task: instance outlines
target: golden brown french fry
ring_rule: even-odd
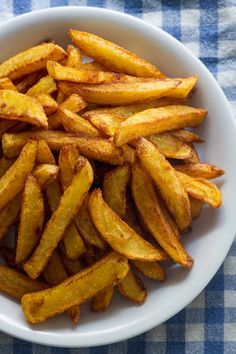
[[[31,88],[34,85],[45,75],[44,70],[41,70],[34,72],[22,78],[16,85],[18,92],[22,93],[26,93],[30,87]]]
[[[89,62],[87,62],[82,64],[82,68],[83,70],[96,71],[102,71],[107,72],[112,71],[112,70],[103,65],[98,63],[99,62],[91,61]]]
[[[77,170],[72,181],[70,186],[65,191],[61,199],[58,207],[52,215],[45,228],[38,246],[29,260],[24,266],[24,268],[28,275],[33,278],[37,278],[45,267],[53,251],[64,235],[64,233],[78,211],[83,201],[85,196],[93,181],[93,172],[89,163],[85,158],[79,157],[77,164]]]
[[[176,223],[166,206],[163,200],[160,195],[156,194],[156,196],[158,200],[161,210],[167,222],[170,226],[176,237],[178,240],[180,237],[180,233]]]
[[[218,208],[221,206],[222,202],[222,197],[220,192],[216,185],[206,179],[202,178],[194,178],[187,175],[181,172],[177,171],[176,172],[177,176],[182,184],[187,193],[191,196],[197,199],[210,205],[210,206],[214,208]]]
[[[196,219],[199,216],[203,206],[203,203],[201,201],[194,198],[190,196],[189,196],[191,211],[191,213],[192,219]]]
[[[60,181],[63,192],[69,186],[73,178],[75,166],[77,161],[79,157],[79,152],[78,148],[74,145],[67,145],[69,146],[64,146],[60,151],[59,157],[60,177]]]
[[[0,79],[0,90],[12,90],[17,91],[17,88],[16,87],[9,78],[5,77],[5,78]]]
[[[38,140],[38,148],[37,152],[36,161],[38,164],[48,164],[55,165],[56,163],[51,151],[46,141],[44,140]]]
[[[11,200],[24,188],[24,185],[27,174],[31,172],[34,166],[36,156],[37,146],[37,142],[30,140],[26,144],[18,158],[1,178],[0,181],[0,210]]]
[[[32,96],[37,96],[41,94],[50,94],[56,91],[57,89],[56,85],[53,79],[53,78],[48,75],[39,80],[35,85],[28,89],[27,94],[27,95]]]
[[[126,191],[127,185],[129,181],[130,175],[130,169],[128,165],[120,166],[114,169],[105,175],[103,183],[103,197],[105,201],[114,212],[121,218],[125,217],[126,209]]]
[[[41,105],[37,100],[31,97],[28,97],[22,94],[12,90],[0,90],[0,118],[8,120],[16,120],[21,121],[35,125],[40,127],[47,128],[48,126],[47,122],[47,118],[45,114]]]
[[[60,91],[58,91],[56,100],[58,104],[64,103],[63,102],[65,98],[65,95]]]
[[[96,246],[98,248],[102,250],[106,249],[107,245],[106,243],[100,235],[93,223],[88,209],[88,205],[90,197],[90,194],[88,193],[82,205],[81,206],[79,211],[74,220],[76,225],[84,240],[90,245]]]
[[[180,243],[167,220],[164,215],[161,209],[157,198],[155,192],[152,182],[149,176],[146,172],[137,161],[132,167],[132,194],[136,205],[146,225],[153,236],[159,244],[172,259],[176,262],[180,264],[185,267],[191,267],[193,263],[192,259],[187,253],[183,247]]]
[[[162,153],[165,157],[170,158],[180,159],[183,160],[191,157],[191,149],[188,144],[185,143],[180,140],[174,136],[170,133],[166,132],[167,133],[163,133],[151,135],[147,137],[148,140],[159,149],[160,153]]]
[[[176,106],[169,106],[150,109],[137,113],[130,117],[122,123],[120,127],[117,131],[115,135],[114,140],[117,146],[121,145],[140,136],[147,136],[152,134],[159,133],[176,129],[182,128],[187,126],[194,127],[202,123],[207,113],[207,111],[203,109],[199,109],[187,106],[182,106],[178,105]]]
[[[176,78],[176,79],[181,81],[181,82],[178,87],[177,87],[172,91],[168,94],[168,97],[175,98],[187,98],[188,96],[195,86],[197,82],[198,78],[197,76],[191,76],[193,77],[183,78]]]
[[[55,165],[49,164],[41,164],[36,166],[32,173],[33,175],[37,180],[39,184],[41,189],[43,190],[51,183],[56,179],[59,173],[59,167]]]
[[[171,81],[159,80],[155,80],[140,82],[128,82],[105,84],[80,84],[71,82],[63,81],[58,81],[58,87],[64,94],[68,96],[73,93],[77,93],[87,102],[92,103],[96,103],[102,105],[115,105],[130,104],[146,100],[152,100],[160,98],[167,95],[171,90],[178,86],[179,81],[174,79]]]
[[[192,164],[187,164],[181,165],[177,165],[176,164],[175,169],[192,177],[210,179],[222,176],[224,174],[224,170],[214,165],[213,165],[206,163],[196,163]]]
[[[58,105],[56,101],[48,94],[41,94],[36,97],[39,102],[42,106],[46,115],[50,115],[56,112],[58,107]]]
[[[165,271],[161,265],[157,262],[150,262],[132,261],[133,264],[138,271],[145,276],[154,280],[160,281],[164,281],[166,277],[166,275]]]
[[[27,320],[32,324],[42,322],[55,315],[66,311],[72,306],[81,304],[89,299],[108,286],[117,284],[120,280],[124,278],[128,271],[129,267],[127,260],[122,256],[112,251],[109,255],[103,258],[90,267],[69,278],[59,285],[49,290],[51,291],[42,291],[35,293],[25,295],[22,299],[22,307]]]
[[[85,115],[88,120],[104,135],[111,137],[114,136],[115,132],[120,126],[120,125],[124,120],[125,119],[121,117],[113,114],[107,113],[94,113],[92,114],[89,112],[85,114]]]
[[[69,275],[73,275],[81,271],[84,267],[80,261],[81,260],[77,260],[73,261],[69,258],[63,253],[62,252],[61,257],[62,261]]]
[[[17,300],[21,300],[22,296],[28,293],[31,293],[42,290],[47,288],[47,285],[39,282],[35,280],[33,280],[27,276],[12,268],[4,266],[5,265],[0,265],[0,291],[1,291],[17,299]]]
[[[42,193],[39,184],[34,176],[30,174],[26,177],[25,186],[23,194],[21,211],[20,222],[18,232],[16,251],[16,264],[21,263],[28,259],[34,249],[37,245],[41,236],[43,227],[44,217],[44,205]]]
[[[186,143],[194,143],[192,142],[199,143],[204,143],[204,140],[197,134],[183,129],[179,129],[181,130],[171,131],[172,136],[173,135],[182,141]]]
[[[145,301],[147,296],[147,292],[145,288],[143,283],[139,277],[130,270],[127,274],[117,285],[117,287],[122,295],[126,298],[139,304],[143,304]]]
[[[2,143],[4,155],[5,157],[10,158],[18,156],[22,148],[25,144],[29,138],[37,139],[41,139],[45,140],[51,149],[58,152],[61,148],[63,146],[71,144],[75,144],[79,149],[82,155],[90,159],[95,160],[101,161],[113,165],[122,165],[124,161],[124,155],[123,150],[115,147],[113,143],[107,140],[99,138],[91,138],[82,136],[78,136],[75,134],[56,131],[36,131],[32,132],[27,132],[15,134],[11,134],[5,133],[2,138]]]
[[[20,192],[16,197],[6,204],[7,205],[0,210],[0,240],[5,236],[10,226],[15,223],[19,214],[21,207],[22,198],[22,194]]]
[[[72,112],[66,109],[59,107],[59,118],[65,130],[72,133],[85,135],[89,137],[99,137],[100,135],[99,131],[88,121],[84,118],[75,113]]]
[[[109,286],[103,290],[96,295],[92,300],[91,308],[93,312],[102,312],[106,310],[109,306],[111,302],[114,292],[114,286]]]
[[[119,72],[123,72],[131,75],[143,77],[153,77],[158,78],[163,76],[158,68],[154,65],[139,57],[133,53],[115,44],[96,35],[90,33],[73,30],[69,30],[69,35],[73,43],[83,52],[88,56],[92,58],[96,61],[114,70]]]
[[[12,80],[20,78],[26,75],[41,69],[45,67],[48,60],[52,60],[59,61],[65,58],[66,54],[62,48],[57,45],[50,43],[46,43],[30,48],[18,54],[3,62],[0,66],[0,78],[7,77]]]
[[[191,222],[190,204],[189,201],[188,196],[184,188],[177,175],[177,171],[176,171],[154,145],[145,139],[144,138],[140,138],[137,144],[137,152],[142,164],[147,170],[153,179],[158,188],[159,191],[169,210],[173,215],[180,230],[184,230],[188,228]]]
[[[136,153],[135,149],[128,145],[129,144],[125,144],[120,148],[122,148],[124,155],[124,162],[126,162],[130,164],[132,164],[133,163],[135,159]]]
[[[68,55],[66,65],[67,67],[80,68],[81,68],[82,64],[82,56],[80,52],[77,48],[72,45],[68,45],[67,48],[67,53]]]
[[[0,139],[4,133],[9,130],[15,126],[16,126],[17,122],[15,121],[4,120],[0,121]]]
[[[15,159],[8,159],[4,157],[3,156],[0,160],[0,179],[3,176],[12,165],[14,163]]]
[[[145,260],[149,261],[162,260],[163,255],[153,246],[139,235],[130,227],[115,214],[111,208],[107,205],[102,197],[102,193],[99,189],[95,189],[92,193],[90,197],[89,204],[89,208],[92,219],[97,229],[109,245],[115,250],[130,259]]]
[[[191,157],[182,161],[184,162],[182,163],[187,164],[191,164],[200,163],[200,159],[197,151],[193,143],[189,143],[189,146],[191,150]]]

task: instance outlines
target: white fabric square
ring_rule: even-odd
[[[185,329],[185,336],[186,342],[192,342],[197,341],[195,342],[204,341],[204,324],[186,324]]]

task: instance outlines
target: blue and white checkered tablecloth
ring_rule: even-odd
[[[49,354],[130,354],[185,354],[219,354],[223,353],[232,354],[236,353],[236,243],[234,243],[224,263],[213,279],[202,293],[185,309],[162,325],[138,337],[112,345],[88,349],[73,349],[51,348],[25,342],[11,337],[0,333],[0,354],[7,354],[11,353],[20,354],[40,353]],[[236,0],[148,0],[144,1],[138,0],[42,0],[0,0],[0,22],[20,14],[49,7],[71,5],[85,5],[110,8],[137,16],[154,25],[161,27],[185,44],[194,54],[198,56],[215,76],[223,89],[229,101],[234,112],[236,111]]]

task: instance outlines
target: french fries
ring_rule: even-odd
[[[69,278],[56,287],[54,287],[47,291],[42,291],[35,293],[24,295],[21,302],[24,313],[26,318],[29,323],[37,323],[42,322],[51,317],[57,314],[64,312],[75,305],[79,305],[86,301],[110,285],[115,285],[122,279],[125,277],[129,269],[127,260],[122,256],[112,251],[109,255],[103,258],[90,267]]]
[[[12,200],[7,203],[5,207],[3,207],[0,211],[0,240],[4,237],[8,230],[10,226],[14,224],[15,223],[21,208],[22,199],[22,195],[20,192],[19,194],[15,196]]]
[[[54,165],[56,164],[55,159],[46,141],[44,140],[38,140],[38,147],[37,151],[36,162],[39,164],[49,164]]]
[[[35,125],[40,127],[47,128],[48,126],[47,122],[47,118],[45,114],[41,105],[36,99],[29,97],[15,91],[11,90],[0,90],[0,118],[8,120],[16,120],[21,121]]]
[[[17,91],[17,88],[16,87],[9,78],[5,77],[5,78],[0,79],[0,90],[12,90]]]
[[[145,288],[140,278],[135,274],[131,271],[129,271],[126,276],[122,279],[122,281],[117,284],[117,286],[120,292],[124,297],[137,303],[140,304],[144,303],[146,299],[147,295],[146,289]]]
[[[60,181],[62,188],[63,191],[67,190],[66,189],[70,184],[72,180],[76,163],[79,157],[79,151],[75,145],[67,145],[69,146],[64,146],[60,151],[59,157],[60,177]]]
[[[191,212],[192,219],[196,219],[199,216],[203,206],[203,202],[201,202],[201,201],[190,196],[189,196]]]
[[[4,175],[14,162],[16,160],[12,159],[7,159],[4,157],[3,156],[0,160],[0,178]]]
[[[114,292],[114,286],[109,286],[107,287],[96,295],[92,300],[91,308],[93,312],[102,312],[106,310],[109,306],[111,302]]]
[[[47,164],[40,164],[42,165],[37,165],[37,166],[33,171],[32,173],[38,182],[42,190],[44,190],[50,183],[56,179],[59,173],[59,167],[55,165]]]
[[[159,281],[164,281],[166,277],[166,274],[162,266],[157,262],[147,262],[137,261],[133,261],[133,264],[138,271],[145,276],[151,279]]]
[[[197,134],[183,129],[179,129],[181,130],[171,131],[172,136],[173,135],[182,141],[186,143],[204,143],[204,140]]]
[[[46,76],[42,78],[39,81],[27,91],[27,95],[32,96],[37,96],[41,94],[50,94],[56,91],[57,89],[56,85],[52,77],[50,76]]]
[[[175,166],[175,169],[192,177],[210,179],[216,178],[221,176],[224,174],[224,170],[214,165],[209,164],[205,163],[192,163],[194,164],[189,163],[189,164]]]
[[[56,101],[48,94],[41,94],[36,97],[39,102],[42,106],[44,110],[44,111],[47,116],[52,114],[57,111],[58,105]]]
[[[67,48],[67,53],[68,55],[66,65],[68,67],[77,68],[81,68],[82,66],[82,56],[80,52],[77,48],[72,45],[68,45]]]

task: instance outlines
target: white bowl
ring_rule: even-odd
[[[196,106],[207,108],[210,111],[205,123],[199,128],[199,132],[206,142],[201,151],[202,159],[225,168],[226,174],[219,182],[223,196],[223,205],[218,211],[206,207],[200,217],[193,225],[193,232],[183,237],[185,246],[195,261],[192,271],[173,266],[168,269],[167,281],[163,284],[145,280],[149,296],[144,306],[136,306],[117,295],[114,300],[109,310],[101,314],[94,314],[85,308],[82,312],[81,320],[78,326],[74,328],[66,317],[62,315],[37,326],[30,326],[25,320],[20,305],[10,298],[4,295],[0,295],[0,330],[17,337],[34,342],[50,345],[69,347],[92,346],[116,342],[142,333],[164,322],[191,302],[204,288],[214,275],[223,261],[233,240],[236,228],[236,190],[235,186],[236,176],[236,165],[233,160],[236,150],[236,126],[227,101],[222,91],[210,73],[200,61],[178,41],[163,31],[133,17],[108,10],[86,7],[65,7],[44,10],[27,14],[3,23],[0,27],[1,36],[0,41],[0,62],[10,56],[47,38],[53,38],[62,46],[70,42],[66,32],[71,28],[87,31],[103,36],[133,51],[154,63],[164,72],[171,76],[183,77],[194,74],[199,75],[199,83],[191,103]]]

